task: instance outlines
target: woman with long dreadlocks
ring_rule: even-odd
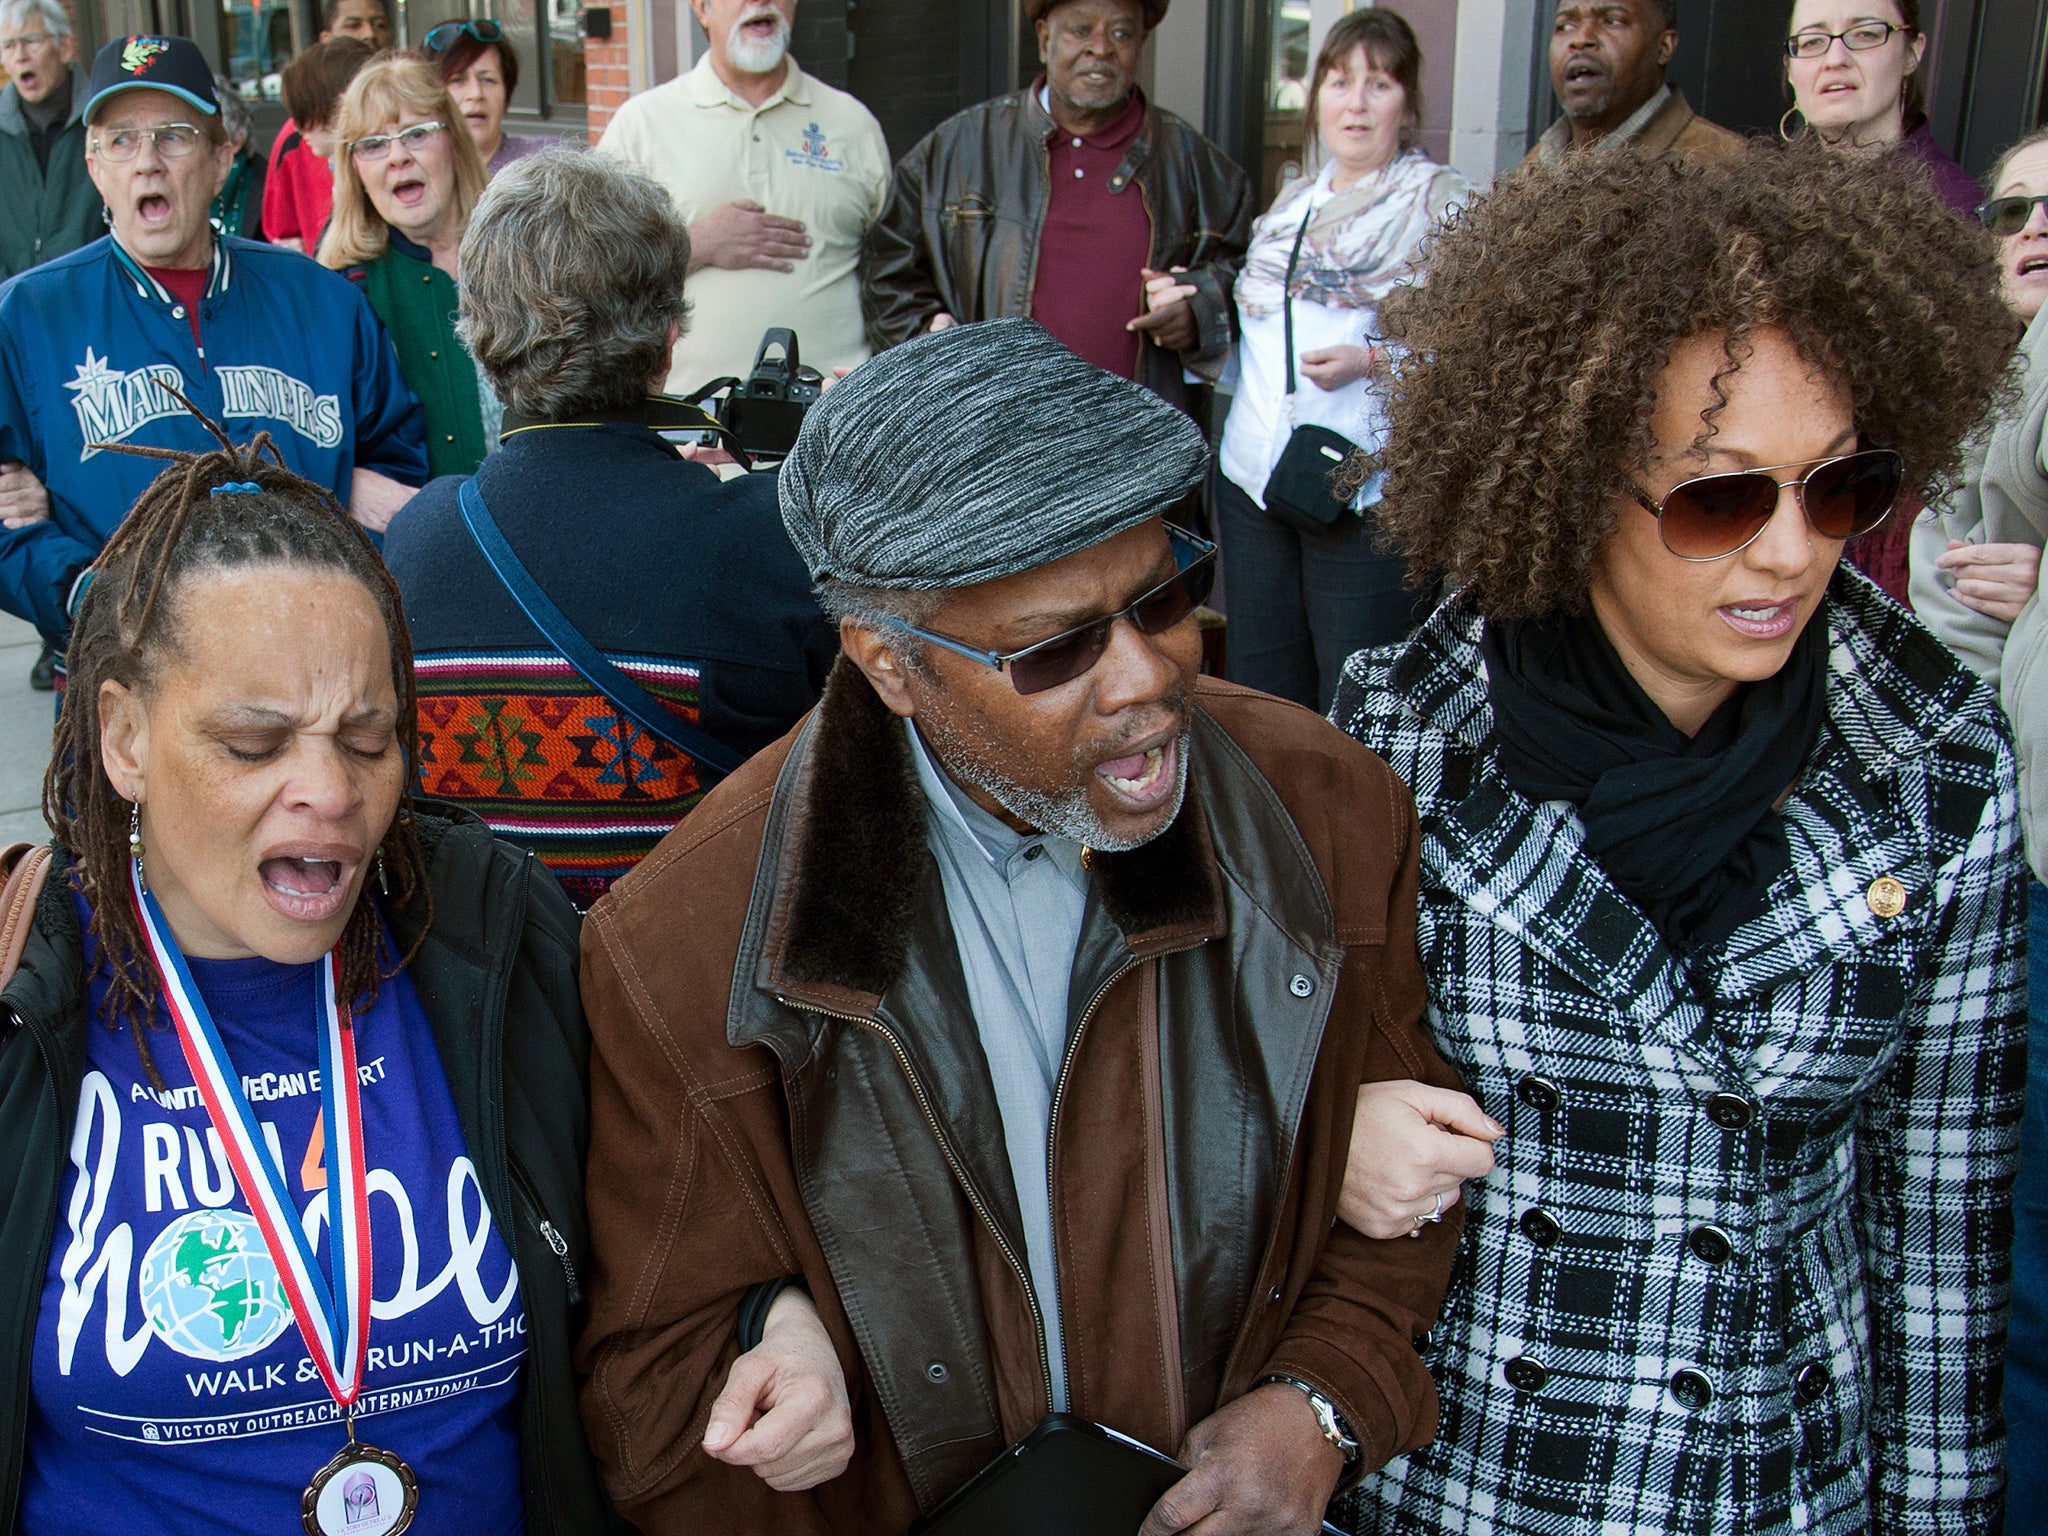
[[[0,1525],[25,1532],[396,1532],[406,1527],[494,1534],[601,1531],[609,1517],[579,1429],[568,1357],[583,1246],[586,1040],[576,993],[576,918],[552,877],[473,818],[413,803],[415,716],[410,651],[396,587],[365,537],[326,492],[280,467],[260,435],[253,447],[177,456],[110,539],[79,610],[45,803],[56,847],[20,967],[0,999],[0,1333],[18,1344],[0,1379]]]

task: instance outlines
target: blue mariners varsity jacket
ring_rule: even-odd
[[[201,354],[182,306],[108,236],[0,285],[0,461],[23,461],[48,486],[50,520],[0,535],[0,609],[23,616],[54,637],[69,628],[64,605],[72,582],[164,465],[159,460],[111,451],[96,445],[118,443],[204,451],[214,440],[161,385],[175,387],[240,443],[267,429],[290,469],[348,499],[353,469],[360,466],[416,486],[427,474],[421,406],[403,383],[392,346],[367,302],[352,284],[302,255],[235,237],[219,239],[200,314]]]

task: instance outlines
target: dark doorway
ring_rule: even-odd
[[[937,124],[959,110],[1013,88],[1016,42],[1012,32],[1015,7],[1011,0],[805,0],[799,7],[792,46],[803,67],[821,80],[856,94],[880,121],[892,155],[900,158]]]

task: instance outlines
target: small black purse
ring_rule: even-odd
[[[1263,502],[1274,517],[1304,533],[1324,533],[1349,510],[1351,497],[1336,490],[1335,476],[1359,446],[1338,432],[1318,425],[1296,424],[1264,487]],[[1315,212],[1311,207],[1296,235],[1283,282],[1284,340],[1286,355],[1287,401],[1290,407],[1297,390],[1291,284],[1306,230]]]

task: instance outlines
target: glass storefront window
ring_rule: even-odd
[[[580,109],[588,100],[581,20],[583,0],[387,0],[394,12],[394,41],[401,46],[420,47],[428,31],[443,21],[488,17],[500,21],[519,60],[519,85],[510,104],[513,114],[541,118],[555,117],[558,108]],[[221,0],[220,64],[223,73],[247,101],[279,101],[281,72],[296,53],[295,44],[309,44],[319,33],[320,0]],[[294,36],[293,3],[305,7]]]
[[[1311,7],[1306,0],[1273,0],[1271,29],[1272,49],[1266,98],[1269,112],[1300,113],[1305,106],[1310,62]]]
[[[1270,202],[1282,185],[1302,174],[1304,144],[1303,125],[1311,64],[1312,15],[1309,0],[1268,0],[1271,45],[1263,103],[1265,119],[1261,181],[1265,202]]]
[[[221,72],[246,101],[278,101],[281,71],[293,55],[293,31],[289,0],[222,0]]]
[[[560,106],[581,107],[587,99],[581,25],[582,0],[399,0],[404,19],[402,35],[417,47],[432,27],[444,21],[486,17],[499,21],[518,56],[519,84],[510,103],[512,113],[550,118]]]

